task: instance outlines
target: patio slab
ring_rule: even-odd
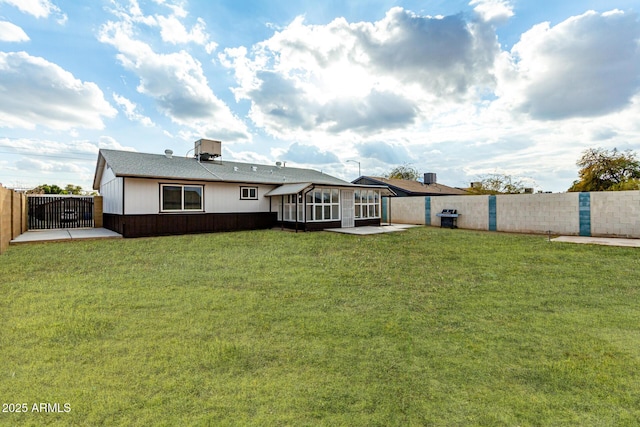
[[[122,235],[113,231],[103,228],[83,228],[79,229],[65,229],[43,230],[31,230],[22,234],[10,242],[12,244],[18,244],[40,242],[67,241],[68,240],[95,239],[122,238]]]
[[[391,225],[373,226],[367,226],[348,228],[337,228],[325,229],[324,231],[334,232],[346,234],[361,235],[367,235],[387,233],[404,231],[410,228],[417,227],[420,225],[404,224],[389,224]]]
[[[550,240],[556,242],[560,242],[584,244],[592,244],[613,246],[628,247],[640,247],[640,239],[615,238],[603,237],[568,236],[561,236]]]

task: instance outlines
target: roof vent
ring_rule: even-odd
[[[239,170],[237,166],[234,166],[233,168],[234,172],[237,172]]]
[[[257,166],[252,166],[251,169],[253,172],[257,172]]]
[[[282,162],[278,161],[275,163],[278,168],[281,168],[282,166]]]
[[[173,155],[173,151],[169,149],[166,149],[164,152],[164,153],[166,157],[166,158],[171,159]]]

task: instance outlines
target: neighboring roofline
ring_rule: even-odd
[[[466,192],[466,190],[454,187],[451,187],[444,184],[437,183],[431,184],[427,184],[421,183],[425,188],[426,191],[414,191],[410,189],[404,188],[390,183],[386,183],[377,179],[380,177],[365,176],[361,176],[353,181],[357,181],[361,179],[365,179],[376,182],[382,185],[388,186],[390,189],[394,189],[399,190],[403,192],[418,195],[425,195],[434,194],[437,192],[428,191],[430,185],[435,185],[461,191]],[[420,180],[415,182],[420,183]]]

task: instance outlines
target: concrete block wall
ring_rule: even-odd
[[[456,209],[460,215],[457,222],[459,228],[496,231],[531,233],[546,233],[550,231],[554,234],[640,238],[640,190],[619,192],[563,193],[483,196],[391,197],[390,202],[390,222],[440,226],[440,218],[435,215],[445,209]]]
[[[443,209],[456,209],[460,215],[457,220],[457,224],[459,228],[483,230],[488,230],[488,225],[489,211],[488,196],[439,196],[430,198],[431,207],[430,211],[431,221],[430,225],[440,226],[440,219],[436,214],[442,212]]]
[[[591,235],[597,236],[640,237],[640,191],[625,191],[621,192],[591,192]]]
[[[390,221],[395,223],[414,224],[425,224],[425,197],[390,197],[388,211]]]
[[[544,233],[551,231],[555,234],[577,234],[580,228],[578,199],[580,193],[554,193],[556,194],[506,195],[496,195],[497,209],[497,230],[509,232]]]

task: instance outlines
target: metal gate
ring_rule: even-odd
[[[45,229],[77,228],[94,227],[94,201],[92,196],[52,195],[28,195],[28,229],[32,230]]]

